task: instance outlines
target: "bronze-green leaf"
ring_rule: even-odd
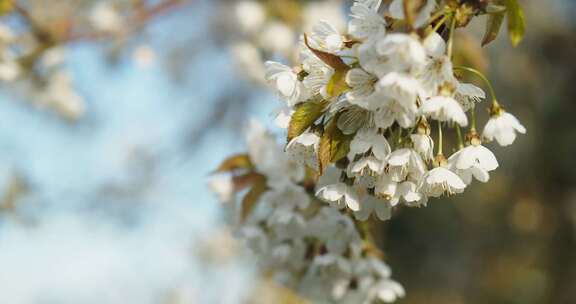
[[[330,163],[336,162],[346,156],[349,151],[350,145],[353,135],[345,135],[337,126],[337,122],[340,114],[338,114],[333,117],[325,128],[322,136],[320,140],[318,155],[320,176]]]
[[[219,167],[214,171],[218,173],[225,172],[229,172],[241,169],[250,169],[254,167],[250,159],[248,154],[238,154],[228,158],[221,163]]]
[[[509,38],[515,48],[522,40],[525,34],[525,19],[523,11],[518,2],[518,0],[506,0],[507,12],[507,18]]]
[[[482,46],[484,46],[495,40],[499,32],[502,25],[505,14],[505,12],[499,12],[501,13],[497,13],[491,14],[489,15],[484,36],[482,40]]]
[[[339,56],[326,52],[316,49],[310,46],[307,35],[305,33],[304,36],[304,40],[305,44],[310,51],[319,59],[332,68],[337,71],[340,70],[345,70],[349,69],[349,68]]]
[[[255,178],[252,188],[247,192],[242,201],[241,210],[241,221],[245,221],[245,220],[252,211],[256,205],[262,194],[268,189],[266,183],[266,177],[260,174],[256,180]]]
[[[348,72],[349,68],[348,67],[340,70],[336,70],[332,76],[327,84],[326,91],[330,97],[334,97],[340,95],[349,89],[349,87],[346,82],[346,76]]]
[[[300,135],[316,121],[324,112],[328,102],[319,96],[317,96],[304,103],[297,105],[295,111],[292,115],[289,125],[288,130],[288,142],[294,138]]]

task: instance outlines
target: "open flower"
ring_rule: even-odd
[[[391,152],[391,148],[388,142],[384,136],[378,133],[378,130],[374,128],[361,128],[350,143],[350,147],[349,158],[353,159],[355,155],[363,154],[367,152],[372,148],[372,153],[376,158],[380,160],[384,160]]]
[[[352,104],[357,105],[365,109],[371,109],[371,98],[374,94],[375,90],[374,84],[379,80],[375,76],[367,72],[360,68],[354,68],[349,71],[346,76],[346,82],[351,89],[346,95],[348,101]]]
[[[507,146],[512,144],[516,138],[516,131],[522,134],[526,134],[526,130],[524,126],[520,123],[516,117],[500,108],[496,113],[491,116],[484,129],[483,133],[483,137],[490,141],[495,140],[502,146]]]
[[[356,219],[363,221],[367,220],[373,212],[380,220],[384,221],[390,219],[391,215],[391,207],[390,203],[370,195],[367,195],[362,201],[360,205],[360,210],[355,212],[354,215]]]
[[[333,206],[339,209],[342,209],[346,207],[350,208],[353,211],[358,211],[360,208],[358,195],[356,193],[354,189],[344,183],[336,183],[338,184],[329,185],[322,188],[316,193],[317,197],[329,203]]]
[[[377,90],[387,97],[396,101],[406,109],[408,110],[412,109],[415,105],[418,97],[422,95],[422,88],[420,82],[415,78],[407,74],[402,73],[392,72],[381,78],[377,85]]]
[[[317,49],[332,53],[336,53],[342,49],[344,45],[344,39],[337,29],[326,21],[322,20],[313,26],[310,38],[312,46]]]
[[[444,194],[450,195],[456,193],[461,193],[465,190],[466,185],[458,175],[448,169],[441,167],[437,167],[425,173],[418,186],[418,191],[424,195],[431,197],[438,197]]]
[[[266,80],[273,85],[282,98],[286,100],[289,106],[293,106],[305,99],[305,89],[301,81],[299,81],[298,76],[291,68],[282,64],[275,62],[269,61],[265,63],[266,71]]]
[[[307,166],[313,169],[318,169],[318,164],[317,151],[320,140],[320,136],[310,132],[306,132],[292,139],[288,144],[286,148],[286,152],[290,155],[291,159],[299,163]]]
[[[417,181],[426,171],[426,166],[420,155],[412,149],[407,148],[403,148],[394,151],[386,158],[387,166],[386,170],[393,181],[400,182],[404,181],[409,177]]]
[[[415,103],[411,108],[407,109],[398,102],[396,100],[387,98],[380,102],[379,106],[374,112],[374,122],[377,127],[385,129],[393,125],[394,122],[396,122],[403,128],[409,128],[415,125],[418,109]]]
[[[468,120],[466,115],[464,111],[458,102],[454,98],[446,96],[437,96],[429,98],[425,101],[420,109],[422,115],[424,115],[436,120],[450,122],[455,122],[464,127],[468,125]]]
[[[453,68],[452,61],[446,53],[446,44],[443,38],[438,33],[433,32],[424,39],[423,44],[427,55],[426,66],[418,75],[427,96],[433,96],[437,94],[440,87],[446,83],[455,85],[457,81],[453,73]]]
[[[223,203],[227,203],[232,201],[234,196],[234,186],[231,175],[216,175],[212,177],[208,180],[208,185],[211,191],[215,193],[218,197],[218,201]]]
[[[485,92],[480,88],[472,84],[466,83],[458,83],[455,94],[454,98],[460,103],[464,111],[468,111],[474,107],[476,103],[481,101],[486,98]]]
[[[487,182],[489,179],[489,171],[495,170],[498,166],[497,160],[493,153],[485,147],[481,145],[470,145],[454,153],[448,160],[449,168],[458,174],[466,184],[470,184],[473,177],[482,182]]]
[[[386,35],[376,43],[376,50],[379,55],[387,59],[386,61],[389,72],[393,71],[411,73],[420,70],[426,63],[426,51],[418,39],[408,34],[398,33],[394,33]]]
[[[374,190],[377,196],[387,201],[391,206],[395,206],[403,200],[407,205],[411,206],[425,204],[425,197],[416,191],[416,185],[414,182],[408,181],[399,182],[395,181],[388,175],[381,175]]]
[[[425,161],[429,161],[433,159],[434,142],[432,138],[426,134],[411,134],[410,137],[413,144],[414,150],[420,154]]]
[[[351,19],[348,25],[349,34],[358,39],[365,39],[376,34],[385,32],[386,22],[378,12],[378,10],[381,4],[381,0],[356,0],[351,9]]]

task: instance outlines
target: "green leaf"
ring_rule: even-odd
[[[482,46],[484,46],[496,39],[497,35],[498,35],[503,22],[505,15],[504,11],[499,13],[491,14],[489,15],[484,36],[482,40]]]
[[[288,130],[288,142],[294,138],[300,135],[314,123],[324,112],[326,107],[329,102],[323,99],[319,96],[315,96],[310,100],[304,103],[297,105],[295,111],[292,115],[289,125]]]
[[[518,0],[506,0],[507,11],[507,15],[508,31],[510,40],[515,48],[522,40],[525,34],[525,19],[523,11],[518,2]]]
[[[239,154],[230,157],[223,161],[220,165],[215,171],[216,173],[229,172],[241,169],[252,169],[253,165],[250,159],[248,154]]]
[[[323,174],[324,170],[328,167],[330,163],[334,163],[343,158],[348,154],[353,135],[346,135],[337,127],[337,123],[340,113],[332,118],[326,127],[320,141],[318,154],[320,175]]]
[[[258,178],[255,179],[252,187],[246,194],[242,200],[241,215],[241,221],[245,221],[245,220],[252,211],[256,205],[262,194],[268,189],[266,183],[266,177],[262,175],[258,175]]]
[[[348,72],[349,68],[347,67],[346,69],[340,70],[335,70],[335,71],[328,83],[327,86],[326,90],[329,96],[332,97],[338,96],[345,92],[345,91],[349,90],[349,87],[346,82],[346,76]]]

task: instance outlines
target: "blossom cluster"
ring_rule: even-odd
[[[239,221],[239,236],[257,257],[260,268],[276,282],[294,290],[300,295],[318,302],[343,303],[367,303],[392,302],[405,294],[401,285],[391,279],[391,270],[379,257],[379,251],[366,241],[366,234],[350,214],[325,205],[316,198],[314,194],[321,184],[331,182],[329,173],[316,185],[304,166],[291,160],[276,141],[275,137],[260,125],[252,122],[247,136],[248,154],[231,157],[222,164],[218,170],[220,174],[214,176],[209,185],[219,196],[221,201],[233,206],[240,205],[240,210],[235,214]],[[235,197],[242,192],[246,192],[241,202],[236,202]]]
[[[324,0],[306,1],[298,0],[276,1],[240,0],[238,1],[219,1],[216,11],[221,13],[214,16],[218,25],[212,30],[219,30],[226,29],[228,35],[233,32],[230,50],[233,58],[245,77],[260,84],[265,84],[264,76],[265,72],[264,58],[278,56],[294,62],[298,52],[297,41],[300,32],[309,30],[316,21],[318,15],[338,26],[345,24],[345,17],[341,9],[341,0]]]
[[[67,47],[69,43],[81,41],[104,41],[104,37],[110,42],[124,41],[134,31],[139,28],[132,23],[144,24],[143,17],[134,17],[132,15],[152,17],[152,13],[143,14],[128,6],[128,3],[122,4],[106,0],[96,1],[92,5],[81,6],[82,13],[75,12],[71,7],[78,7],[69,1],[60,1],[56,4],[47,6],[40,3],[23,5],[5,1],[8,5],[0,5],[0,14],[5,18],[0,24],[0,83],[18,98],[30,103],[35,107],[51,111],[68,120],[76,120],[84,115],[86,108],[84,97],[74,87],[74,80],[66,65],[66,61],[68,54]],[[140,46],[134,49],[134,61],[139,65],[148,65],[154,58],[154,54],[149,47]],[[119,51],[120,42],[112,50]],[[126,18],[129,12],[131,18]],[[147,8],[143,5],[140,10]],[[12,21],[17,18],[19,22]]]
[[[423,4],[413,10],[401,0],[395,0],[385,8],[379,0],[357,0],[352,4],[350,19],[345,33],[340,32],[328,22],[320,21],[301,40],[300,63],[293,68],[277,62],[266,62],[266,78],[286,104],[276,119],[279,126],[288,129],[287,153],[295,161],[323,175],[327,168],[337,168],[340,176],[338,181],[318,189],[316,196],[337,209],[350,209],[359,220],[365,220],[372,214],[383,220],[389,217],[390,209],[400,204],[408,206],[425,206],[430,198],[461,193],[474,181],[487,182],[491,172],[499,166],[496,157],[484,144],[494,140],[501,146],[508,146],[515,141],[516,133],[526,133],[524,126],[498,102],[491,84],[479,71],[469,67],[454,66],[452,59],[455,29],[466,25],[476,8],[464,1],[419,1]],[[476,105],[487,99],[485,92],[474,84],[462,82],[456,72],[471,73],[483,80],[490,93],[490,117],[481,133],[476,130]],[[444,137],[455,136],[455,152],[448,157],[444,157]]]

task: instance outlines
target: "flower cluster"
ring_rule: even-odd
[[[105,0],[79,6],[69,1],[60,1],[56,4],[48,6],[38,3],[17,4],[13,1],[0,1],[0,15],[6,18],[0,24],[0,83],[18,98],[30,103],[36,107],[49,110],[68,120],[77,120],[85,114],[85,101],[74,85],[74,80],[65,63],[68,55],[67,46],[73,42],[103,41],[116,44],[109,52],[118,52],[126,39],[144,26],[148,19],[177,4],[177,1],[159,1],[154,5],[140,5]],[[132,54],[136,64],[145,66],[154,59],[154,54],[148,46],[138,46]]]
[[[323,175],[328,167],[336,167],[340,173],[339,180],[318,190],[316,196],[337,209],[349,208],[358,219],[366,219],[373,213],[382,220],[387,219],[391,208],[399,204],[410,206],[424,206],[430,198],[461,193],[476,179],[481,182],[489,181],[489,173],[498,167],[497,157],[483,144],[495,140],[502,146],[513,144],[517,133],[526,133],[525,129],[513,115],[505,111],[497,100],[490,82],[479,71],[468,67],[454,66],[452,59],[455,29],[466,25],[470,18],[487,8],[469,1],[419,1],[423,4],[415,8],[401,0],[395,0],[387,7],[381,7],[381,0],[356,0],[352,6],[347,32],[343,34],[324,20],[314,26],[309,34],[302,37],[299,66],[291,67],[275,62],[267,62],[266,79],[287,104],[276,120],[280,126],[288,129],[287,153],[294,160]],[[482,89],[473,84],[461,82],[456,72],[473,74],[483,80],[491,96],[490,117],[481,134],[476,130],[476,105],[487,98]],[[447,159],[444,155],[444,137],[454,136],[455,152]],[[432,135],[432,130],[437,128],[437,135]]]
[[[298,33],[309,30],[315,22],[318,15],[338,26],[345,24],[345,16],[341,11],[341,0],[322,0],[310,1],[296,0],[275,1],[241,0],[237,1],[218,1],[215,18],[218,25],[213,29],[226,30],[226,35],[231,35],[231,54],[241,71],[242,75],[259,84],[264,84],[264,58],[279,56],[291,61],[295,60],[298,49],[297,45]]]
[[[366,241],[366,231],[348,214],[327,206],[314,197],[314,192],[319,189],[303,165],[293,162],[284,152],[273,136],[257,123],[252,123],[247,136],[248,154],[234,156],[225,161],[218,170],[220,174],[214,176],[210,183],[211,188],[219,195],[221,201],[233,206],[240,205],[240,212],[236,212],[240,222],[239,236],[258,257],[259,266],[277,282],[296,291],[300,295],[318,302],[349,303],[365,303],[392,302],[404,295],[403,287],[390,278],[391,274],[390,268],[379,259],[380,252]],[[235,195],[241,192],[246,192],[241,202],[235,202]],[[330,174],[326,174],[318,185],[329,182]],[[327,190],[325,195],[338,195]]]

